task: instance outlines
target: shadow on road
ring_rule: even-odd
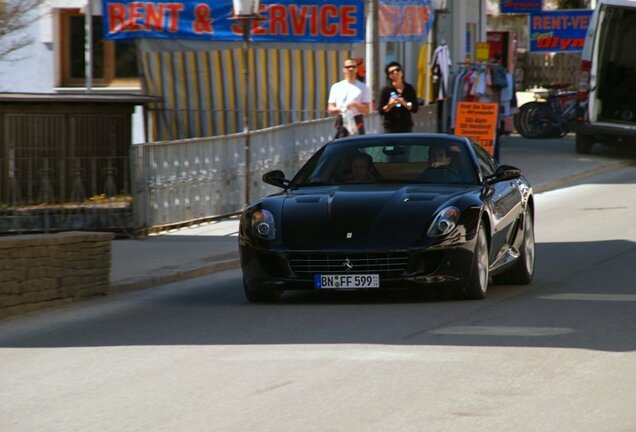
[[[243,296],[240,272],[234,271],[147,291],[135,292],[84,303],[78,308],[54,311],[5,323],[1,325],[0,347],[74,347],[184,345],[342,344],[423,345],[508,347],[512,346],[570,348],[624,352],[636,349],[636,320],[633,264],[636,260],[636,246],[632,241],[613,241],[574,243],[547,243],[537,245],[537,273],[532,285],[519,287],[491,285],[486,301],[463,301],[444,294],[372,293],[287,293],[279,303],[261,305],[247,304]],[[614,258],[603,261],[609,250]],[[559,256],[562,260],[540,259]]]

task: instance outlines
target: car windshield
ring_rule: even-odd
[[[356,140],[348,142],[333,142],[320,149],[301,169],[292,181],[291,187],[314,185],[333,185],[369,183],[399,183],[476,184],[475,172],[464,142],[446,139],[434,138],[410,137],[409,138]]]

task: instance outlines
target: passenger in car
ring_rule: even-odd
[[[360,152],[355,155],[352,160],[350,170],[344,177],[344,180],[348,182],[373,181],[377,179],[377,174],[373,164],[373,159],[369,154]]]

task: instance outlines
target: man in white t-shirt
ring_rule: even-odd
[[[336,124],[337,131],[335,138],[346,136],[353,134],[365,134],[362,114],[367,114],[370,110],[371,95],[369,87],[364,83],[357,79],[357,70],[358,66],[356,61],[351,59],[345,60],[343,70],[345,79],[331,86],[328,101],[328,112],[333,115],[337,115]]]

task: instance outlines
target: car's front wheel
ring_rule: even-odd
[[[533,279],[535,263],[535,242],[533,218],[531,210],[527,207],[524,217],[524,224],[523,241],[521,247],[520,255],[512,267],[503,273],[493,276],[493,281],[498,284],[519,284],[517,285],[529,284]]]
[[[487,291],[489,276],[489,252],[487,235],[483,224],[480,224],[478,231],[473,258],[473,265],[470,280],[463,290],[464,297],[470,299],[484,299]]]
[[[259,289],[252,288],[244,281],[243,283],[245,296],[247,300],[251,303],[265,303],[274,302],[280,299],[282,294],[282,290],[262,288],[257,288]]]

